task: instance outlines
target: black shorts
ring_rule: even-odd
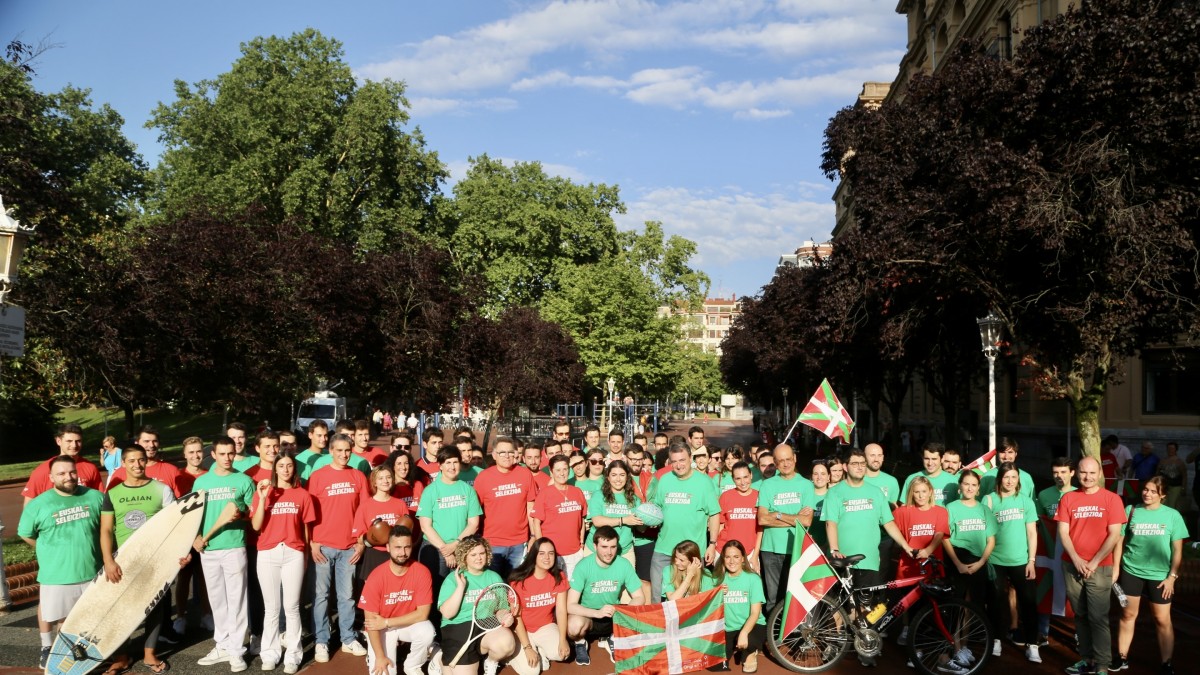
[[[745,652],[750,653],[760,650],[766,639],[767,634],[766,625],[756,623],[752,628],[748,636],[748,646]],[[740,629],[737,631],[726,631],[726,654],[731,656],[737,651],[736,646]]]
[[[443,625],[441,631],[441,639],[440,644],[442,652],[442,661],[443,667],[447,667],[467,641],[473,637],[472,633],[473,621],[467,621],[462,623]],[[471,665],[479,663],[482,659],[480,648],[480,640],[474,640],[459,660],[457,665]]]
[[[1157,587],[1162,582],[1145,579],[1132,575],[1122,567],[1119,577],[1118,582],[1122,589],[1128,597],[1144,597],[1154,604],[1171,604],[1172,599],[1163,597],[1162,588]]]
[[[586,634],[586,639],[593,640],[612,637],[613,632],[613,623],[611,618],[592,618],[591,625]]]

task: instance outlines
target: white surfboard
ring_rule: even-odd
[[[167,601],[171,583],[179,573],[179,560],[188,554],[201,526],[206,495],[202,491],[188,494],[164,508],[134,532],[117,553],[116,559],[122,570],[122,580],[117,583],[108,583],[102,570],[92,585],[86,590],[63,623],[60,633],[52,646],[46,669],[47,675],[85,675],[115,653],[144,620],[157,601]]]

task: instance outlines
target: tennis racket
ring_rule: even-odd
[[[446,667],[454,668],[472,643],[502,626],[503,615],[516,616],[519,600],[514,590],[505,583],[496,583],[485,588],[476,599],[473,608],[471,636]]]

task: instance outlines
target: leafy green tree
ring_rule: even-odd
[[[508,167],[500,160],[484,155],[472,159],[467,175],[454,186],[454,200],[445,202],[444,218],[452,224],[451,246],[463,270],[480,272],[487,281],[485,311],[495,316],[508,307],[537,306],[547,294],[561,288],[562,279],[577,274],[580,266],[599,263],[614,256],[619,250],[618,232],[611,214],[626,211],[616,188],[601,184],[578,185],[565,178],[547,175],[539,162],[517,162]]]
[[[357,83],[338,42],[310,29],[287,38],[258,37],[242,45],[241,56],[227,72],[193,86],[177,80],[175,101],[157,106],[147,126],[158,129],[165,148],[160,166],[154,172],[152,211],[167,217],[178,217],[197,205],[226,214],[237,214],[256,203],[275,221],[295,220],[311,232],[354,242],[362,250],[379,250],[398,239],[427,238],[434,236],[434,200],[447,173],[435,153],[427,150],[420,130],[405,131],[409,118],[403,84],[391,81]]]
[[[718,356],[712,352],[705,352],[697,345],[688,343],[679,353],[679,376],[671,395],[681,399],[686,395],[690,401],[714,405],[720,402],[720,395],[725,392]]]

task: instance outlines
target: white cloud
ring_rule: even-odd
[[[579,87],[607,91],[636,103],[682,109],[696,105],[733,112],[742,119],[762,119],[782,115],[817,98],[852,96],[864,79],[886,79],[894,75],[899,58],[895,45],[903,43],[904,24],[887,0],[700,0],[659,4],[645,0],[593,0],[574,2],[559,0],[520,10],[511,16],[449,35],[441,35],[402,47],[396,59],[362,65],[358,74],[373,79],[386,77],[406,81],[411,97],[427,101],[426,114],[466,111],[466,98],[558,87]]]
[[[475,99],[420,97],[416,97],[409,100],[413,116],[417,118],[440,114],[467,114],[473,111],[480,110],[495,112],[509,111],[518,108],[517,100],[510,98],[497,98]]]
[[[757,120],[764,120],[775,119],[792,115],[792,111],[784,109],[776,109],[764,110],[756,108],[751,108],[747,110],[735,112],[734,117],[738,119]]]
[[[772,258],[793,250],[805,239],[825,241],[834,226],[835,208],[830,198],[833,186],[827,186],[823,195],[797,193],[791,189],[759,194],[728,187],[716,190],[698,190],[676,187],[655,188],[627,202],[627,214],[617,217],[619,226],[625,229],[638,228],[647,220],[661,221],[667,234],[678,234],[696,242],[699,250],[694,265],[709,271],[753,259]]]

